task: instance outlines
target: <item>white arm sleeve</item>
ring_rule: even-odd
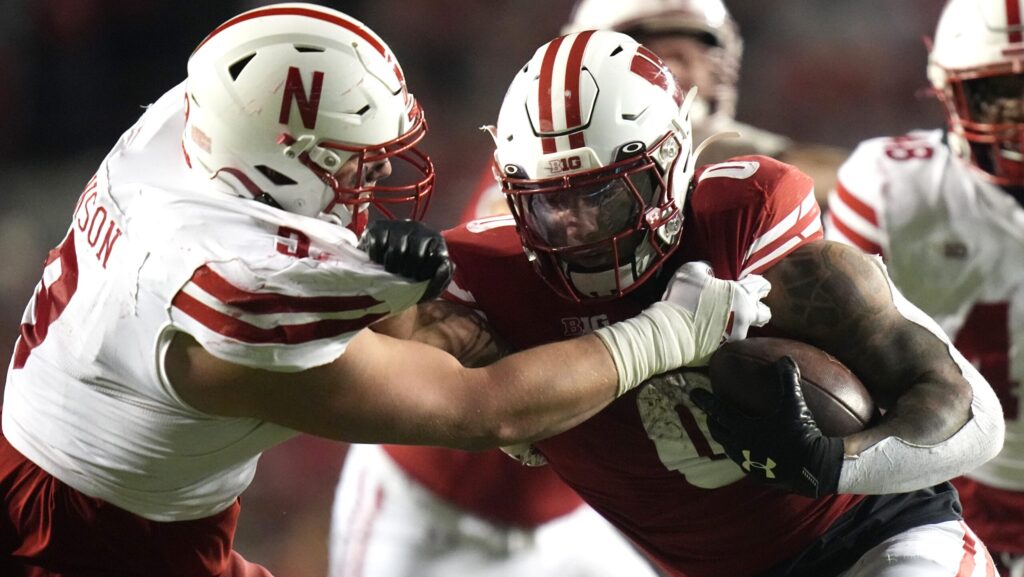
[[[1005,425],[1000,404],[991,388],[976,370],[972,368],[964,374],[972,386],[971,419],[951,437],[936,445],[916,445],[895,437],[886,438],[856,456],[847,456],[841,469],[838,492],[856,494],[881,494],[907,492],[928,487],[964,474],[995,456],[1002,446]]]
[[[1001,405],[988,382],[950,343],[945,334],[934,321],[900,294],[889,279],[890,287],[896,307],[905,317],[931,331],[946,344],[952,357],[971,386],[973,395],[970,420],[959,430],[943,442],[931,446],[913,444],[897,437],[886,438],[856,456],[847,456],[841,470],[838,492],[856,494],[882,494],[904,492],[925,488],[961,475],[994,457],[1002,449],[1005,427]],[[888,275],[880,259],[876,257],[874,262]]]

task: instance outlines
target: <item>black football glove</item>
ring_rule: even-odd
[[[771,414],[761,417],[748,417],[740,413],[705,389],[695,388],[690,393],[691,400],[707,414],[708,427],[713,438],[724,447],[729,457],[741,466],[748,475],[771,486],[808,497],[816,498],[836,492],[844,456],[844,445],[841,438],[825,436],[818,427],[806,403],[801,389],[799,369],[791,357],[786,356],[774,363],[783,391],[778,408]]]
[[[419,302],[432,300],[438,297],[451,282],[454,266],[450,259],[446,242],[440,233],[434,231],[420,222],[409,220],[378,220],[370,223],[360,239],[359,248],[367,253],[371,260],[381,265],[389,272],[403,276],[414,281],[430,281]]]

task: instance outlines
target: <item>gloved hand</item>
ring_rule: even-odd
[[[782,394],[779,405],[773,413],[762,417],[746,417],[704,389],[696,388],[690,392],[690,399],[707,414],[708,428],[714,440],[723,445],[729,457],[741,466],[747,474],[769,485],[811,498],[817,498],[837,491],[844,454],[843,439],[823,436],[806,404],[800,385],[800,372],[794,360],[787,355],[775,363]]]
[[[757,275],[748,275],[743,279],[732,283],[731,307],[730,316],[725,328],[725,340],[733,341],[745,339],[750,326],[760,327],[768,323],[771,318],[770,308],[760,301],[770,293],[771,285],[764,277]],[[713,282],[725,285],[726,281],[716,280],[710,265],[704,262],[695,261],[686,263],[678,269],[666,290],[663,300],[682,306],[695,314],[702,292]]]
[[[450,260],[446,243],[441,234],[432,230],[421,222],[409,220],[378,220],[369,224],[359,241],[359,248],[367,253],[371,260],[383,266],[389,272],[403,276],[414,281],[429,281],[420,302],[432,300],[438,297],[451,281],[455,265]]]

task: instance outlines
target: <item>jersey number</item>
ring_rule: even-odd
[[[707,377],[701,373],[683,372],[671,372],[654,379],[642,386],[637,397],[637,406],[640,417],[648,436],[654,445],[660,461],[667,469],[676,471],[683,475],[689,484],[706,489],[718,488],[732,483],[744,477],[743,470],[727,457],[722,447],[712,439],[702,412],[690,402],[687,390],[703,380],[706,387]]]
[[[50,252],[45,264],[42,278],[28,306],[20,330],[20,336],[15,347],[13,362],[13,369],[19,369],[24,366],[32,350],[40,345],[46,338],[50,324],[60,316],[78,288],[78,265],[73,231],[70,231],[62,243]]]
[[[901,136],[890,139],[885,145],[884,152],[890,159],[899,161],[919,159],[927,159],[932,157],[934,153],[934,148],[930,143],[910,136]]]

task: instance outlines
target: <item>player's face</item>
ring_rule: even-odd
[[[390,162],[386,157],[374,162],[364,163],[362,170],[363,174],[359,175],[359,158],[357,154],[348,159],[334,175],[340,186],[349,189],[367,186],[372,186],[391,175],[392,169]],[[383,150],[374,152],[376,154],[383,154]]]
[[[984,170],[1015,182],[1024,182],[1024,74],[1007,74],[967,80],[963,83],[963,96],[967,101],[971,121],[989,128],[981,128],[981,135],[971,144],[975,163]]]
[[[971,110],[973,118],[984,124],[1011,124],[1024,122],[1024,75],[1006,75],[967,81],[964,86]]]
[[[639,41],[662,59],[672,72],[681,88],[686,90],[695,85],[698,89],[698,94],[712,95],[714,88],[714,66],[708,52],[709,46],[697,38],[681,35],[657,35],[640,38]]]
[[[551,193],[534,195],[527,201],[525,218],[528,226],[551,247],[570,248],[596,245],[592,248],[573,251],[564,258],[578,266],[591,269],[606,268],[614,264],[613,245],[602,242],[631,227],[639,209],[634,195],[622,180],[615,179],[607,182]]]

